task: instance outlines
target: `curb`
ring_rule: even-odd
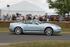
[[[12,43],[0,43],[0,46],[9,45]]]
[[[61,32],[64,34],[70,34],[70,32]]]

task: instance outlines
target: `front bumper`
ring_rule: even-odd
[[[9,27],[9,31],[11,32],[15,32],[14,31],[13,29]]]
[[[62,30],[60,29],[56,29],[58,30],[54,30],[53,34],[57,35],[61,35],[62,34]]]

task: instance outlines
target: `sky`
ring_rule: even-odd
[[[0,0],[0,8],[4,7],[8,4],[14,4],[19,2],[23,0]]]
[[[18,3],[22,1],[31,1],[37,4],[45,10],[49,11],[48,12],[52,11],[50,12],[54,12],[54,10],[49,10],[48,4],[46,0],[0,0],[0,9],[4,7],[6,7],[7,4],[12,5]]]
[[[20,2],[25,0],[0,0],[0,8],[4,7],[8,4],[12,5],[13,4],[19,3]],[[29,0],[34,2],[36,3],[43,4],[47,4],[46,1],[46,0]],[[28,1],[30,1],[28,0],[26,0]]]

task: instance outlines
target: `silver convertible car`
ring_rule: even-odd
[[[10,31],[16,33],[14,34],[20,35],[22,33],[42,33],[46,35],[50,36],[54,34],[59,34],[61,31],[61,27],[57,25],[49,23],[42,23],[38,21],[28,21],[24,22],[18,22],[10,23],[9,29]]]

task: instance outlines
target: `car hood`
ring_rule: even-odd
[[[42,23],[42,25],[52,25],[53,26],[57,24],[46,23]]]
[[[54,28],[58,27],[56,28],[62,28],[58,25],[49,23],[43,23],[41,25],[45,26],[56,27]]]

